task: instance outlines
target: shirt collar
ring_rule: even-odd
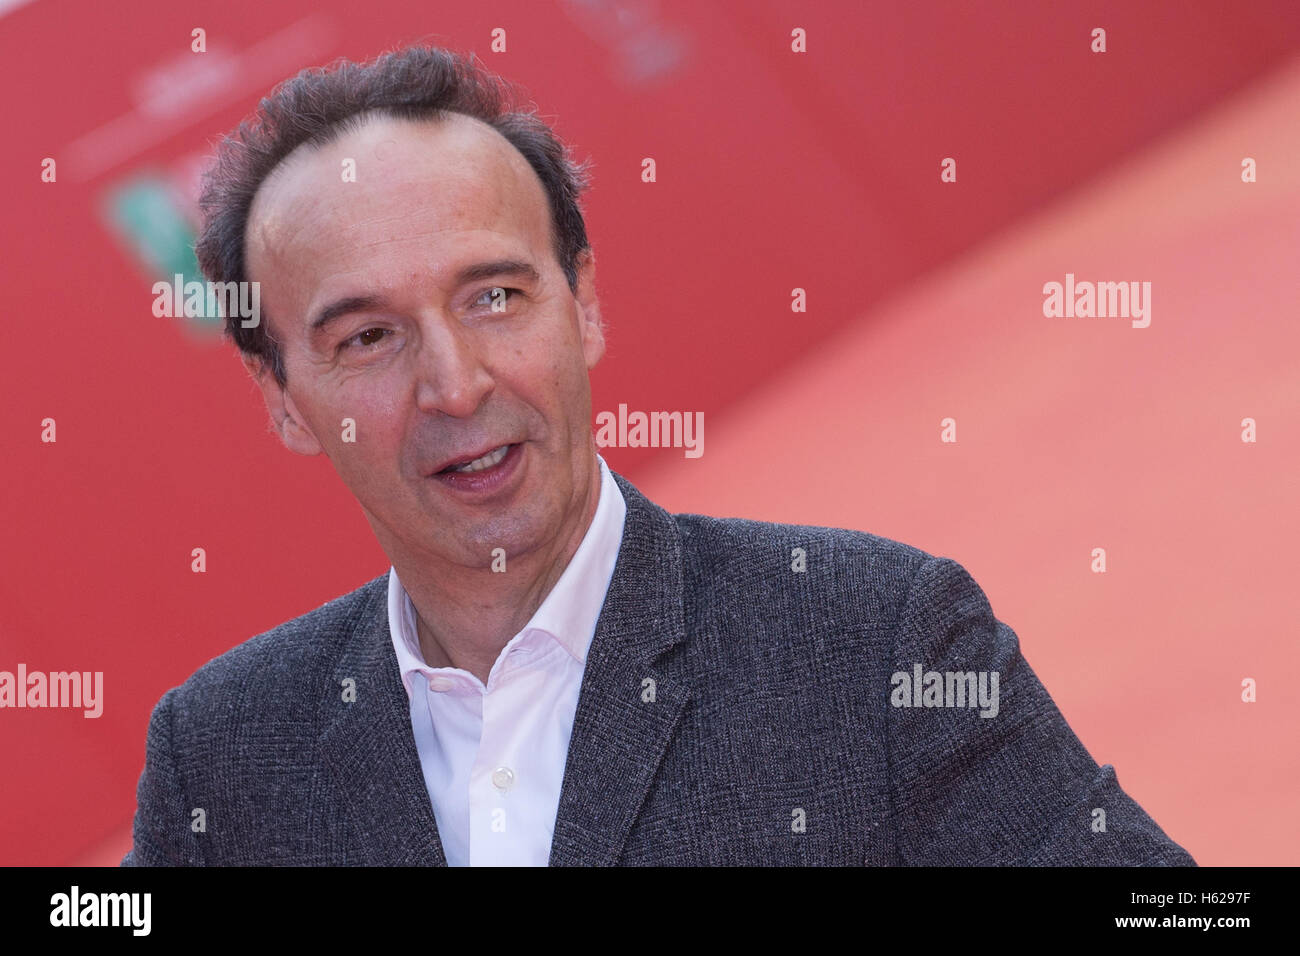
[[[531,629],[547,634],[579,662],[584,664],[620,549],[626,515],[626,503],[603,458],[597,453],[601,479],[596,512],[578,548],[558,580],[524,628],[512,638],[511,644]],[[414,674],[431,670],[420,651],[414,606],[394,567],[390,567],[388,587],[388,615],[391,636],[401,675],[409,695]]]

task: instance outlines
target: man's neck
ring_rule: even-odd
[[[397,567],[398,575],[415,608],[420,647],[426,663],[432,667],[459,667],[473,674],[486,685],[492,667],[505,645],[525,626],[560,579],[594,520],[603,475],[597,463],[577,519],[568,521],[557,539],[527,554],[509,558],[509,574],[495,573],[491,567],[481,568],[424,564],[408,561]]]

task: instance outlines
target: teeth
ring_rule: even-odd
[[[507,455],[510,445],[502,446],[475,460],[460,466],[449,469],[450,471],[463,473],[481,471],[495,466]]]

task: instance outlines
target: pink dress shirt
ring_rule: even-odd
[[[573,558],[526,626],[506,644],[491,669],[486,686],[464,668],[428,666],[420,648],[414,607],[394,568],[389,573],[388,612],[392,640],[409,701],[413,734],[446,859],[451,866],[547,865],[571,733],[588,650],[618,555],[626,513],[626,503],[604,460],[598,455],[601,483],[595,515]]]

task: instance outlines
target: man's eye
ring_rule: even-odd
[[[367,348],[379,344],[387,335],[391,334],[391,330],[374,327],[361,332],[342,343],[342,348],[358,347]]]
[[[516,288],[495,287],[483,292],[473,304],[477,305],[481,303],[486,305],[491,309],[496,303],[500,303],[498,309],[504,311],[511,298],[522,292]]]

